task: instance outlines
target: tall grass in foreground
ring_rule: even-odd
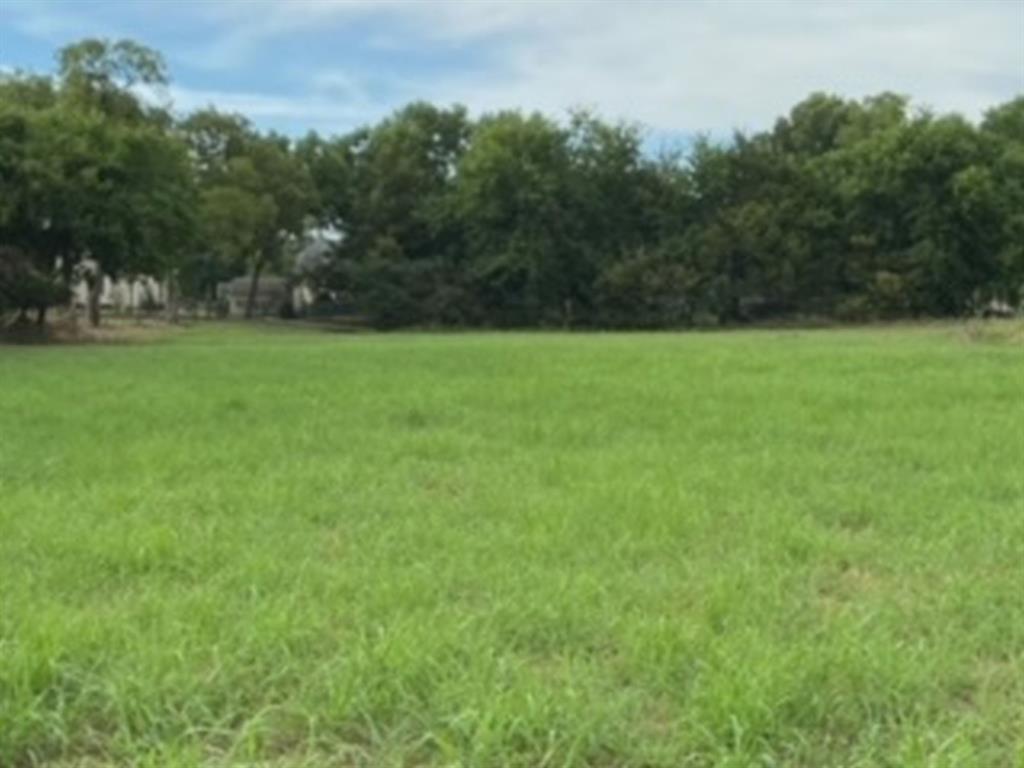
[[[1024,349],[941,326],[929,329],[662,335],[406,335],[345,337],[232,329],[196,330],[148,345],[0,349],[0,765],[541,766],[853,766],[1010,768],[1024,764]]]

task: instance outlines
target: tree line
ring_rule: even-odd
[[[578,111],[561,123],[539,114],[509,110],[472,119],[464,108],[413,103],[376,124],[338,136],[308,135],[298,140],[256,130],[244,116],[205,109],[179,117],[155,97],[169,81],[162,56],[134,42],[89,39],[61,49],[54,76],[19,73],[0,75],[0,312],[44,322],[48,308],[67,302],[71,284],[82,279],[90,288],[90,314],[97,323],[100,278],[153,275],[171,286],[170,302],[211,300],[220,281],[248,275],[250,310],[262,275],[272,271],[296,275],[295,253],[311,230],[340,232],[328,255],[300,276],[341,306],[379,327],[428,326],[664,328],[807,317],[865,320],[877,318],[962,316],[994,305],[1019,307],[1024,289],[1024,95],[989,110],[980,123],[912,108],[906,97],[885,93],[859,100],[813,93],[766,131],[734,134],[727,142],[698,138],[685,151],[649,153],[643,128]]]

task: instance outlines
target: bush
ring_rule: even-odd
[[[640,252],[625,260],[614,263],[598,277],[596,289],[598,315],[610,326],[641,328],[691,326],[695,309],[692,298],[695,279],[691,271],[683,264],[669,258],[661,249],[650,253]]]
[[[844,298],[838,302],[835,308],[835,315],[840,321],[847,322],[864,322],[874,317],[874,309],[871,301],[869,297],[864,295],[853,295]]]
[[[17,249],[9,247],[0,247],[0,312],[18,312],[20,317],[24,317],[29,308],[37,310],[41,321],[48,307],[67,301],[70,292],[55,277],[38,268],[29,256]]]

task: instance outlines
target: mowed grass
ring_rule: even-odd
[[[347,336],[234,328],[200,328],[149,344],[0,349],[0,765],[529,766],[1007,767],[1024,765],[1024,346],[945,326],[936,328],[634,335],[497,334]]]

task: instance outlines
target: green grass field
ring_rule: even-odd
[[[595,334],[336,335],[233,327],[192,329],[151,344],[0,348],[0,765],[523,766],[1012,768],[1024,764],[1024,346],[949,326],[927,328],[629,335]]]

